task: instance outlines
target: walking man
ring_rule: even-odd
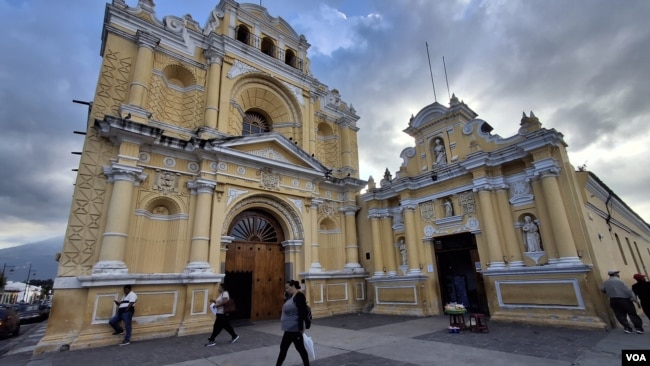
[[[129,345],[132,331],[132,318],[135,310],[134,306],[137,300],[137,295],[132,290],[131,285],[125,285],[123,288],[124,294],[120,302],[114,300],[114,302],[118,307],[118,311],[109,322],[114,330],[113,335],[125,335],[124,340],[119,344],[120,346]],[[126,332],[120,327],[119,322],[123,321]]]
[[[644,313],[644,314],[650,318],[650,282],[647,281],[647,277],[642,274],[636,274],[632,277],[638,282],[632,285],[632,290],[639,300]]]
[[[604,281],[600,289],[609,297],[611,307],[617,320],[624,328],[625,333],[632,333],[633,330],[628,321],[628,316],[634,326],[637,334],[644,334],[642,320],[637,314],[634,303],[638,303],[634,294],[619,277],[619,270],[608,270],[609,278]]]

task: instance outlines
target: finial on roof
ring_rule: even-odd
[[[460,103],[456,95],[454,94],[456,93],[453,93],[451,98],[450,101],[450,106],[452,106],[456,105]]]

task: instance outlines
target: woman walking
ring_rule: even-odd
[[[230,343],[236,343],[239,337],[234,330],[230,322],[229,315],[224,313],[224,304],[230,299],[228,291],[226,291],[223,283],[219,285],[219,295],[216,300],[211,300],[210,309],[216,317],[213,327],[213,330],[208,343],[204,345],[207,347],[215,346],[215,339],[223,328],[232,336]]]
[[[303,332],[308,312],[305,295],[300,290],[300,283],[294,280],[286,281],[285,288],[287,298],[282,308],[281,323],[281,328],[284,332],[280,347],[280,352],[277,359],[276,366],[280,366],[284,361],[291,343],[293,343],[296,349],[300,355],[304,365],[309,366],[309,361],[308,354],[303,341]]]

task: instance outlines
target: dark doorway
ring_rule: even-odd
[[[252,279],[252,272],[234,271],[232,272],[226,271],[225,274],[224,284],[230,295],[235,301],[236,311],[230,315],[232,319],[250,319],[251,317]]]
[[[440,293],[442,300],[442,305],[453,302],[463,304],[470,312],[481,313],[489,315],[489,310],[482,275],[477,269],[475,262],[479,262],[474,234],[468,233],[434,238],[434,244],[440,287]]]

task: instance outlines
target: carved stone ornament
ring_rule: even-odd
[[[435,218],[435,210],[433,201],[429,201],[420,204],[420,209],[422,220],[426,222],[432,222]]]
[[[524,179],[518,181],[510,183],[509,187],[510,195],[510,199],[509,201],[513,204],[520,204],[529,202],[533,200],[534,196],[531,189],[530,184]]]
[[[259,70],[242,62],[236,59],[233,65],[230,69],[227,75],[228,79],[232,79],[243,74],[251,72],[259,72]]]
[[[178,178],[176,174],[169,172],[157,172],[155,178],[155,182],[152,188],[161,192],[165,194],[174,193],[178,193]]]
[[[320,206],[319,204],[319,213],[324,216],[329,218],[333,216],[335,212],[334,208],[332,203],[328,201],[324,201]]]
[[[463,214],[468,214],[477,212],[476,211],[476,207],[475,203],[474,194],[472,191],[468,191],[458,194],[459,205],[460,205]]]
[[[260,169],[257,173],[257,175],[260,176],[260,186],[266,189],[275,190],[280,190],[281,177],[277,174],[273,174],[271,168],[265,168]]]

